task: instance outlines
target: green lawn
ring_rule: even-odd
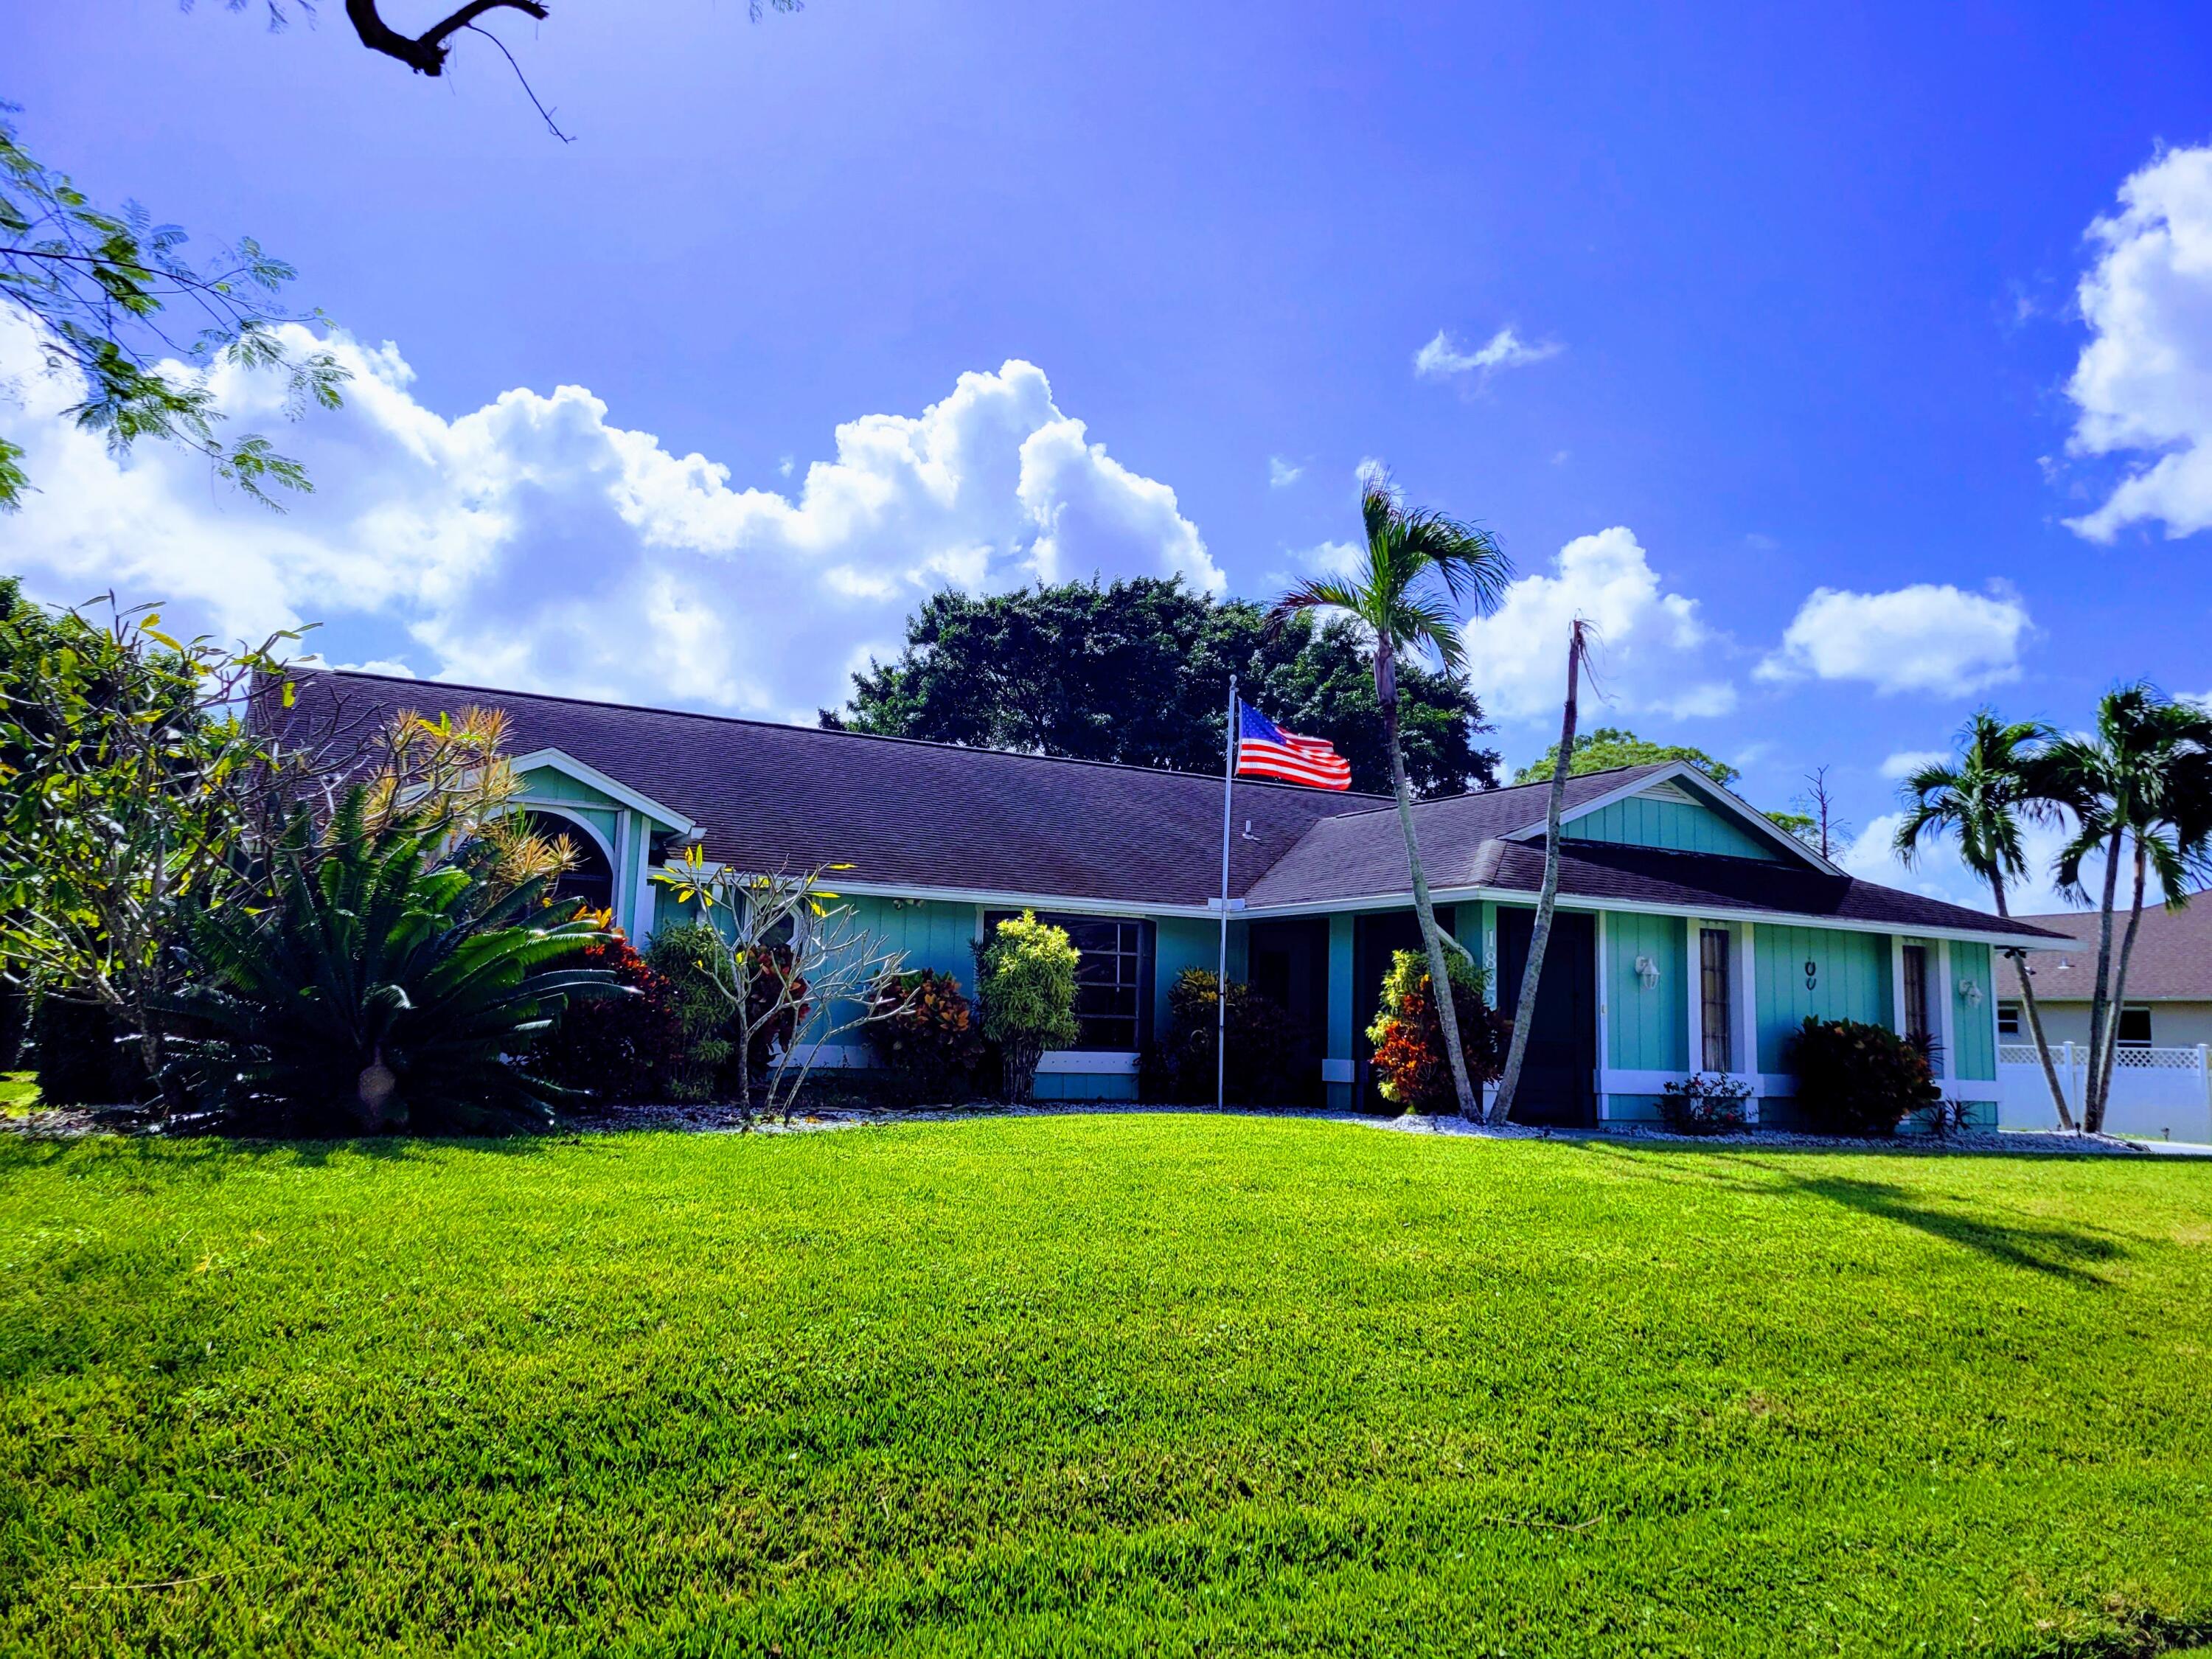
[[[38,1103],[39,1093],[35,1073],[29,1072],[0,1072],[0,1115],[22,1115]]]
[[[788,1138],[670,1137],[325,1147],[0,1141],[0,1648],[49,1653],[412,1650],[647,1654],[1121,1653],[2141,1654],[2212,1632],[2212,1165],[1682,1151],[1403,1136],[1312,1121],[1127,1116],[979,1121]]]

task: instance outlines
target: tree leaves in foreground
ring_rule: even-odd
[[[143,438],[177,444],[204,457],[216,474],[269,506],[271,489],[310,489],[304,469],[258,434],[222,434],[222,416],[206,374],[217,362],[275,372],[285,379],[289,414],[338,407],[348,372],[327,349],[295,350],[278,331],[283,322],[325,322],[319,313],[284,310],[279,298],[296,271],[246,237],[197,265],[182,253],[187,234],[177,225],[155,222],[135,203],[113,211],[97,207],[70,180],[28,154],[0,104],[0,301],[31,320],[49,371],[76,378],[84,395],[65,412],[121,452]],[[15,507],[33,484],[23,466],[24,448],[0,434],[0,511]]]
[[[1295,616],[1271,634],[1261,607],[1194,592],[1176,579],[1138,578],[1106,584],[1078,582],[986,597],[945,592],[931,597],[908,621],[906,647],[897,659],[855,675],[853,697],[842,710],[821,712],[825,727],[1178,770],[1220,771],[1226,678],[1236,672],[1247,698],[1288,729],[1328,739],[1352,764],[1353,788],[1379,793],[1390,790],[1389,751],[1366,647],[1353,623]],[[1417,663],[1399,664],[1400,737],[1413,789],[1424,799],[1492,786],[1498,754],[1474,745],[1476,735],[1487,731],[1477,698],[1463,686]]]

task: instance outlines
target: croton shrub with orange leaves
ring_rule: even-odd
[[[983,1052],[983,1042],[972,1005],[953,974],[925,969],[888,975],[876,986],[872,996],[872,1019],[866,1028],[879,1061],[896,1080],[900,1092],[913,1103],[958,1103],[969,1093],[971,1072]]]
[[[665,1093],[664,1074],[682,1050],[683,1033],[672,987],[610,922],[610,938],[573,958],[575,965],[607,969],[635,995],[573,1001],[563,1010],[554,1026],[539,1037],[533,1050],[534,1071],[559,1087],[607,1102],[635,1103],[660,1099]]]
[[[1425,952],[1400,950],[1384,978],[1378,1014],[1368,1031],[1380,1091],[1386,1101],[1405,1111],[1430,1115],[1454,1112],[1458,1106]],[[1510,1022],[1488,1006],[1486,976],[1456,952],[1448,952],[1457,1026],[1469,1080],[1477,1087],[1500,1076],[1510,1035]]]

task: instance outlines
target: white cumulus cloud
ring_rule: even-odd
[[[1425,379],[1447,380],[1470,374],[1486,380],[1497,370],[1529,365],[1557,356],[1564,348],[1556,341],[1524,342],[1511,326],[1501,328],[1483,345],[1469,352],[1457,344],[1447,331],[1441,330],[1413,356],[1415,375]]]
[[[1703,622],[1695,600],[1667,591],[1632,530],[1618,526],[1569,541],[1555,557],[1551,573],[1527,574],[1512,583],[1498,613],[1470,623],[1466,629],[1472,682],[1489,713],[1505,721],[1556,717],[1563,697],[1569,624],[1578,615],[1591,623],[1595,635],[1590,661],[1595,697],[1625,714],[1651,712],[1681,718],[1721,715],[1735,707],[1736,688],[1717,664],[1730,651],[1729,641]]]
[[[2020,647],[2033,627],[2025,604],[2016,593],[2001,585],[1987,594],[1974,594],[1948,585],[1917,584],[1889,592],[1869,594],[1819,587],[1805,600],[1784,634],[1780,647],[1763,659],[1755,672],[1763,680],[1784,681],[1806,678],[1864,682],[1886,693],[1913,691],[1960,696],[2017,677]]]
[[[1881,763],[1880,775],[1886,779],[1899,781],[1925,767],[1944,763],[1951,757],[1944,750],[1923,750],[1899,751],[1891,754]]]
[[[1903,813],[1893,811],[1871,819],[1834,861],[1852,876],[1986,912],[1995,908],[1987,880],[1966,867],[1960,855],[1955,838],[1922,841],[1910,866],[1896,856],[1893,840],[1903,820]],[[2057,890],[2051,873],[2068,836],[2065,827],[2055,824],[2024,824],[2021,844],[2028,869],[2023,877],[2007,882],[2007,905],[2014,915],[2051,914],[2072,908]]]
[[[132,598],[162,600],[177,623],[235,636],[326,620],[310,647],[451,679],[800,718],[844,696],[850,669],[899,645],[905,614],[938,586],[1001,589],[1039,580],[1178,574],[1215,592],[1224,580],[1170,487],[1126,469],[1054,403],[1044,373],[1024,361],[961,376],[945,398],[915,416],[869,414],[836,428],[833,457],[807,465],[796,492],[732,486],[728,468],[609,421],[607,405],[584,388],[517,389],[450,420],[417,402],[399,351],[335,337],[331,346],[354,372],[345,408],[282,433],[279,445],[306,462],[317,489],[276,515],[216,486],[191,457],[149,443],[120,462],[62,416],[73,389],[43,376],[27,325],[0,318],[0,380],[13,379],[21,407],[9,421],[37,490],[7,525],[8,562],[42,599],[74,600],[111,586]],[[214,389],[241,427],[267,431],[280,422],[282,389],[263,376],[225,368]]]
[[[2212,527],[2212,145],[2166,151],[2123,182],[2118,211],[2094,222],[2088,233],[2099,255],[2079,284],[2077,301],[2092,333],[2067,387],[2080,412],[2068,447],[2076,455],[2126,454],[2154,457],[2130,470],[2100,507],[2068,523],[2086,538],[2106,543],[2130,523],[2158,521],[2171,538]]]
[[[1271,488],[1279,489],[1286,488],[1297,483],[1303,475],[1304,467],[1279,456],[1271,456],[1269,459],[1269,481]]]

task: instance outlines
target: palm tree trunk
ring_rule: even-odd
[[[1547,799],[1545,864],[1536,915],[1516,1006],[1510,1045],[1492,1112],[1492,1121],[1509,1121],[1526,1054],[1543,963],[1554,915],[1558,878],[1561,815],[1577,719],[1578,675],[1584,640],[1584,625],[1579,618],[1572,622],[1561,738]]]
[[[2069,1131],[2076,1127],[2046,1041],[2035,992],[2029,973],[2027,951],[2007,951],[2006,954],[2012,957],[2021,985],[2024,1003],[2036,1052],[2050,1090],[2060,1127]],[[1996,910],[2001,919],[2009,919],[2003,878],[1993,867],[1990,878]]]
[[[2103,1055],[2095,1058],[2101,1075],[2098,1128],[2101,1132],[2105,1110],[2108,1109],[2112,1079],[2116,1066],[2120,1018],[2124,1006],[2124,989],[2142,914],[2146,878],[2146,850],[2140,836],[2135,839],[2135,856],[2130,921],[2122,940],[2115,972]]]
[[[2108,1000],[2112,953],[2112,925],[2123,830],[2117,827],[2111,832],[2106,847],[2100,910],[2100,945],[2091,1012],[2090,1061],[2085,1089],[2083,1126],[2087,1133],[2100,1133],[2105,1116],[2100,1061],[2106,1026],[2113,1022]]]
[[[1402,757],[1395,696],[1382,698],[1382,708],[1398,817],[1407,848],[1413,891],[1458,1107],[1463,1119],[1478,1121],[1481,1111],[1467,1073],[1447,963],[1419,852],[1413,815],[1410,787]],[[1387,639],[1377,643],[1378,688],[1395,691],[1395,666]]]

